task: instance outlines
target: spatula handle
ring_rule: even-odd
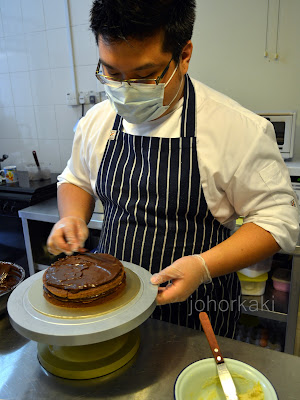
[[[199,317],[201,324],[207,339],[213,355],[217,364],[224,362],[219,346],[212,327],[210,321],[206,312],[200,312]]]

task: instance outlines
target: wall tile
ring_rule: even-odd
[[[35,118],[33,107],[32,106],[30,107],[16,107],[15,109],[17,125],[18,125],[20,136],[20,138],[27,139],[37,138],[37,134]]]
[[[0,164],[3,166],[14,165],[16,165],[18,169],[22,164],[22,145],[20,139],[1,139],[1,152],[2,154],[6,154],[10,157]]]
[[[61,104],[65,105],[66,103],[66,94],[71,91],[72,91],[72,85],[71,72],[70,68],[59,68],[55,69],[51,69],[51,73],[53,85],[53,90],[55,94],[54,103],[55,104]]]
[[[75,66],[84,65],[88,65],[90,64],[95,65],[95,70],[98,62],[97,51],[97,46],[94,37],[92,33],[89,29],[89,25],[77,25],[72,27],[73,42]]]
[[[6,52],[5,40],[2,38],[0,38],[0,73],[7,73],[9,72],[8,65],[7,57]]]
[[[26,46],[25,36],[23,34],[21,35],[12,36],[5,38],[7,59],[10,72],[28,71],[28,60]]]
[[[13,98],[12,89],[10,79],[10,75],[8,74],[0,74],[0,107],[5,107],[12,106],[14,105]]]
[[[39,139],[58,139],[57,128],[56,120],[55,109],[54,105],[47,106],[34,106],[35,117],[37,130],[37,135]]]
[[[1,5],[2,24],[3,26],[4,36],[17,35],[23,33],[23,27],[22,14],[20,0],[2,0]]]
[[[95,76],[96,65],[90,65],[88,66],[80,66],[76,67],[77,84],[78,90],[79,91],[88,91],[92,90],[96,91],[97,89],[97,80]]]
[[[49,53],[50,67],[53,68],[67,67],[70,65],[69,60],[69,51],[67,37],[67,31],[66,28],[47,30],[47,38]]]
[[[72,146],[73,142],[71,139],[60,139],[59,142],[60,154],[62,170],[66,167],[68,161],[71,155],[72,150]]]
[[[56,140],[39,139],[39,160],[41,164],[42,165],[46,165],[44,166],[49,167],[52,172],[56,172],[60,173],[62,171],[60,153],[59,142]]]
[[[0,37],[3,37],[4,35],[3,25],[2,21],[2,17],[1,8],[0,9]]]
[[[45,69],[49,69],[49,56],[48,52],[47,39],[45,31],[41,31],[43,32],[38,32],[30,33],[26,35],[26,45],[28,56],[28,65],[30,70]]]
[[[44,30],[45,29],[45,25],[43,5],[43,0],[21,0],[21,6],[22,10],[23,22],[24,32],[26,33]]]
[[[64,1],[60,0],[43,0],[44,13],[45,17],[45,21],[46,29],[52,29],[61,28],[66,26],[65,13],[64,5]]]
[[[3,107],[5,108],[0,108],[0,139],[12,139],[19,138],[19,134],[18,127],[16,122],[15,109],[14,107]],[[2,144],[1,147],[0,155],[2,155]]]
[[[56,105],[55,108],[57,125],[58,131],[58,135],[59,139],[73,139],[74,135],[73,129],[76,123],[81,116],[81,107],[75,106],[75,107],[63,105]]]
[[[87,24],[89,23],[89,15],[93,0],[84,0],[86,1],[78,0],[70,0],[70,13],[71,25],[74,26],[74,25]]]
[[[101,81],[97,80],[97,84],[96,87],[98,92],[102,92],[106,97],[105,92],[104,85],[99,82]],[[103,102],[103,99],[102,100]]]
[[[30,76],[30,80],[32,91],[33,105],[50,105],[54,103],[54,96],[52,79],[50,70],[38,70],[29,72]]]
[[[12,74],[10,74],[11,79],[11,83],[14,101],[15,106],[29,106],[33,104],[33,99],[32,94],[29,77],[29,73],[27,72],[16,72]]]

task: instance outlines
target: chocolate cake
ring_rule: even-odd
[[[120,261],[111,255],[98,253],[91,256],[85,254],[71,255],[57,261],[47,268],[43,276],[43,284],[44,296],[48,302],[58,306],[71,308],[78,307],[94,306],[108,301],[116,296],[125,288],[126,278],[124,267]]]
[[[15,264],[8,262],[0,262],[0,295],[1,295],[12,290],[20,281],[24,279],[25,273],[22,269],[21,267],[20,267]]]

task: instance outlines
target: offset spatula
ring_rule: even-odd
[[[215,360],[216,361],[219,378],[225,395],[227,400],[238,400],[236,389],[233,380],[229,371],[223,358],[216,338],[211,325],[210,321],[206,312],[200,312],[199,317],[200,321],[209,344]]]

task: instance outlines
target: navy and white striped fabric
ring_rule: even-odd
[[[182,256],[202,253],[229,237],[229,231],[214,218],[208,208],[201,186],[196,147],[195,126],[195,97],[194,88],[190,78],[186,75],[181,127],[181,136],[177,138],[167,138],[136,136],[123,132],[122,119],[118,114],[99,169],[96,188],[98,195],[104,207],[104,222],[97,251],[111,254],[119,259],[139,265],[153,273],[158,272]],[[213,279],[211,284],[201,285],[187,301],[164,306],[158,306],[153,314],[155,318],[194,328],[199,328],[199,311],[207,310],[216,334],[233,337],[236,323],[239,317],[237,298],[240,294],[240,286],[236,273]]]

